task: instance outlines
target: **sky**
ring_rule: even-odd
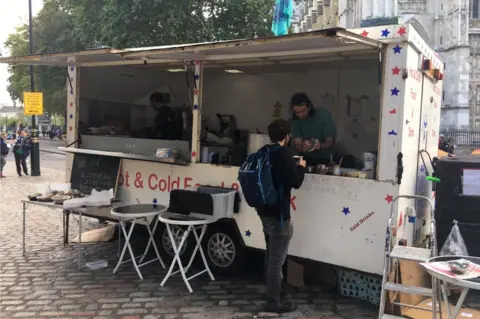
[[[4,56],[10,56],[10,53],[4,48],[4,43],[7,39],[9,34],[15,32],[15,28],[24,22],[28,22],[28,0],[1,0],[0,21],[0,53]],[[14,105],[6,89],[8,82],[9,72],[8,74],[7,65],[0,64],[0,104]],[[35,16],[40,10],[43,4],[43,0],[32,0],[32,11]]]

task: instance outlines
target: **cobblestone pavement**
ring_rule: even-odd
[[[264,289],[261,281],[240,277],[217,277],[217,281],[209,282],[206,276],[197,277],[192,282],[193,294],[189,294],[182,281],[177,277],[168,281],[164,287],[159,286],[165,272],[157,265],[151,264],[142,268],[145,280],[139,280],[133,268],[127,264],[116,274],[112,273],[116,258],[117,247],[115,242],[86,246],[72,245],[41,252],[29,252],[24,258],[21,251],[22,235],[21,199],[34,190],[37,183],[63,180],[62,165],[56,169],[42,168],[42,177],[15,177],[13,165],[7,165],[6,170],[7,178],[0,181],[0,318],[99,318],[144,319],[203,318],[245,318],[280,317],[275,314],[262,313],[259,306],[262,302]],[[376,308],[360,301],[344,298],[318,287],[292,291],[293,301],[300,305],[297,312],[281,316],[283,318],[347,318],[358,319],[375,317]],[[59,213],[32,206],[27,217],[27,251],[61,243],[62,236],[61,217]],[[79,250],[84,257],[81,262],[107,259],[109,264],[107,268],[97,270],[79,269],[77,257]],[[70,229],[77,229],[73,221]]]

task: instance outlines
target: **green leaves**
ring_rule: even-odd
[[[34,20],[34,53],[66,52],[91,48],[95,46],[102,45],[118,48],[139,47],[224,40],[269,35],[275,0],[45,0],[43,8]],[[44,92],[44,100],[45,110],[52,114],[63,114],[66,102],[66,75],[64,67],[52,67],[36,66],[35,71],[38,91]],[[8,90],[13,100],[22,100],[23,91],[30,91],[28,66],[11,67]],[[18,28],[16,33],[10,35],[5,45],[10,50],[11,55],[22,56],[28,54],[28,27],[23,25]]]

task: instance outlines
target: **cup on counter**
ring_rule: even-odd
[[[341,174],[341,170],[340,165],[334,165],[333,168],[333,175],[338,176],[342,175]]]
[[[315,173],[315,171],[316,167],[314,166],[307,166],[307,172],[310,173]]]

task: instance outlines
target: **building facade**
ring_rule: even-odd
[[[442,129],[480,129],[480,0],[403,0],[304,0],[302,4],[298,4],[297,17],[299,32],[332,27],[357,28],[364,26],[366,22],[381,18],[395,18],[399,21],[413,25],[429,46],[436,50],[445,65],[445,76],[443,86],[442,116],[441,125]]]

